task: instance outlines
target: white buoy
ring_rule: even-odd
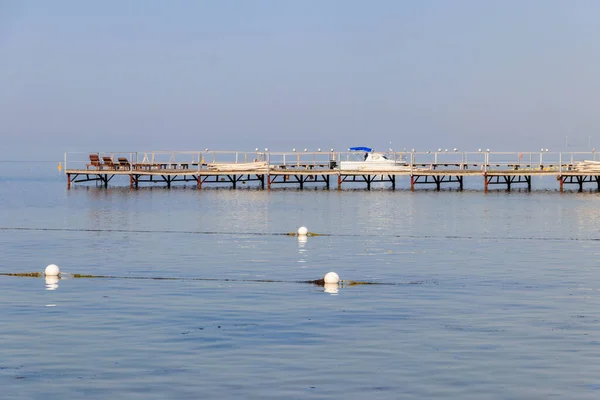
[[[58,266],[54,264],[51,264],[46,267],[45,272],[44,271],[45,276],[58,276],[60,275],[60,271]]]
[[[297,229],[299,230],[297,231],[298,235],[304,236],[308,234],[308,229],[305,227],[303,226]]]
[[[340,279],[338,274],[334,272],[328,272],[324,277],[323,279],[325,284],[336,284],[340,282]]]

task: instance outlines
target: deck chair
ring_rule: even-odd
[[[118,165],[120,169],[124,170],[128,170],[131,168],[131,164],[126,157],[119,157],[118,160]]]
[[[90,163],[86,165],[86,169],[90,168],[88,167],[93,167],[97,169],[100,169],[101,165],[100,159],[98,154],[90,154],[89,157],[90,159]]]
[[[110,156],[104,156],[102,157],[103,165],[109,169],[114,169],[115,167],[115,165],[112,157]]]

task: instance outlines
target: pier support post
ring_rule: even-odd
[[[134,186],[134,178],[132,174],[129,175],[130,181],[130,188],[133,188]]]
[[[413,193],[415,190],[415,179],[414,175],[411,175],[410,178],[410,189]]]
[[[484,173],[483,175],[484,179],[484,193],[488,193],[488,179],[487,174]]]
[[[563,193],[564,191],[564,178],[561,176],[560,175],[558,179],[559,181],[559,189],[560,193]]]
[[[67,174],[67,178],[68,184],[67,188],[70,189],[71,187],[71,175],[69,174]]]
[[[270,190],[271,188],[271,176],[269,175],[267,175],[267,189]]]
[[[461,176],[457,176],[457,179],[459,183],[459,190],[462,191],[463,191],[463,177]]]
[[[326,189],[329,190],[330,188],[330,176],[328,175],[324,175],[323,177],[326,183]]]
[[[390,175],[389,177],[391,181],[392,185],[392,190],[395,190],[396,188],[396,184],[395,179],[396,181],[396,176],[394,175]]]
[[[199,174],[196,178],[197,180],[197,189],[201,189],[202,187],[202,178]]]
[[[338,190],[341,190],[342,180],[341,174],[338,174],[337,178],[338,182],[337,186]]]

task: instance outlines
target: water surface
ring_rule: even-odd
[[[1,162],[0,185],[0,273],[42,271],[49,262],[58,264],[63,272],[114,276],[108,279],[62,279],[48,290],[44,279],[0,276],[0,345],[4,349],[0,362],[0,381],[5,399],[134,398],[364,399],[433,398],[561,398],[596,399],[600,394],[600,280],[598,272],[600,213],[598,194],[543,191],[508,193],[409,191],[244,190],[177,188],[171,189],[79,186],[67,191],[65,178],[48,162],[24,170]],[[300,282],[319,278],[334,270],[345,280],[376,282],[380,285],[343,285],[336,291]],[[309,237],[305,242],[283,234],[303,225],[326,236]],[[160,280],[136,278],[178,278]]]

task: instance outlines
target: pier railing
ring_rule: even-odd
[[[116,151],[84,153],[80,152],[69,152],[64,154],[64,170],[108,170],[113,169],[123,171],[141,169],[196,170],[206,170],[212,167],[232,164],[265,163],[268,169],[293,169],[297,168],[316,169],[339,169],[340,161],[354,159],[357,153],[345,152],[321,151],[314,152],[304,151],[278,152],[264,151],[219,151],[206,149],[199,151],[154,151],[136,152]],[[387,152],[388,158],[404,162],[413,170],[479,170],[484,172],[491,171],[521,170],[526,171],[569,171],[577,164],[586,161],[596,161],[600,160],[596,152],[493,152],[487,151],[465,152],[452,151],[418,152]]]
[[[135,170],[172,169],[197,170],[206,169],[212,165],[245,163],[268,160],[268,153],[259,152],[219,151],[206,150],[202,151],[153,151],[135,152],[111,151],[86,153],[78,152],[69,152],[64,154],[64,170],[108,170],[112,169],[119,170]],[[95,164],[92,158],[97,158],[99,162]]]
[[[108,169],[110,165],[104,162],[109,158],[114,166],[110,168],[120,168],[119,159],[129,162],[127,169],[131,169],[131,165],[138,162],[138,152],[116,151],[106,151],[104,152],[68,152],[64,153],[63,165],[65,172],[68,170],[98,170],[106,167]],[[125,169],[125,162],[122,167]]]

